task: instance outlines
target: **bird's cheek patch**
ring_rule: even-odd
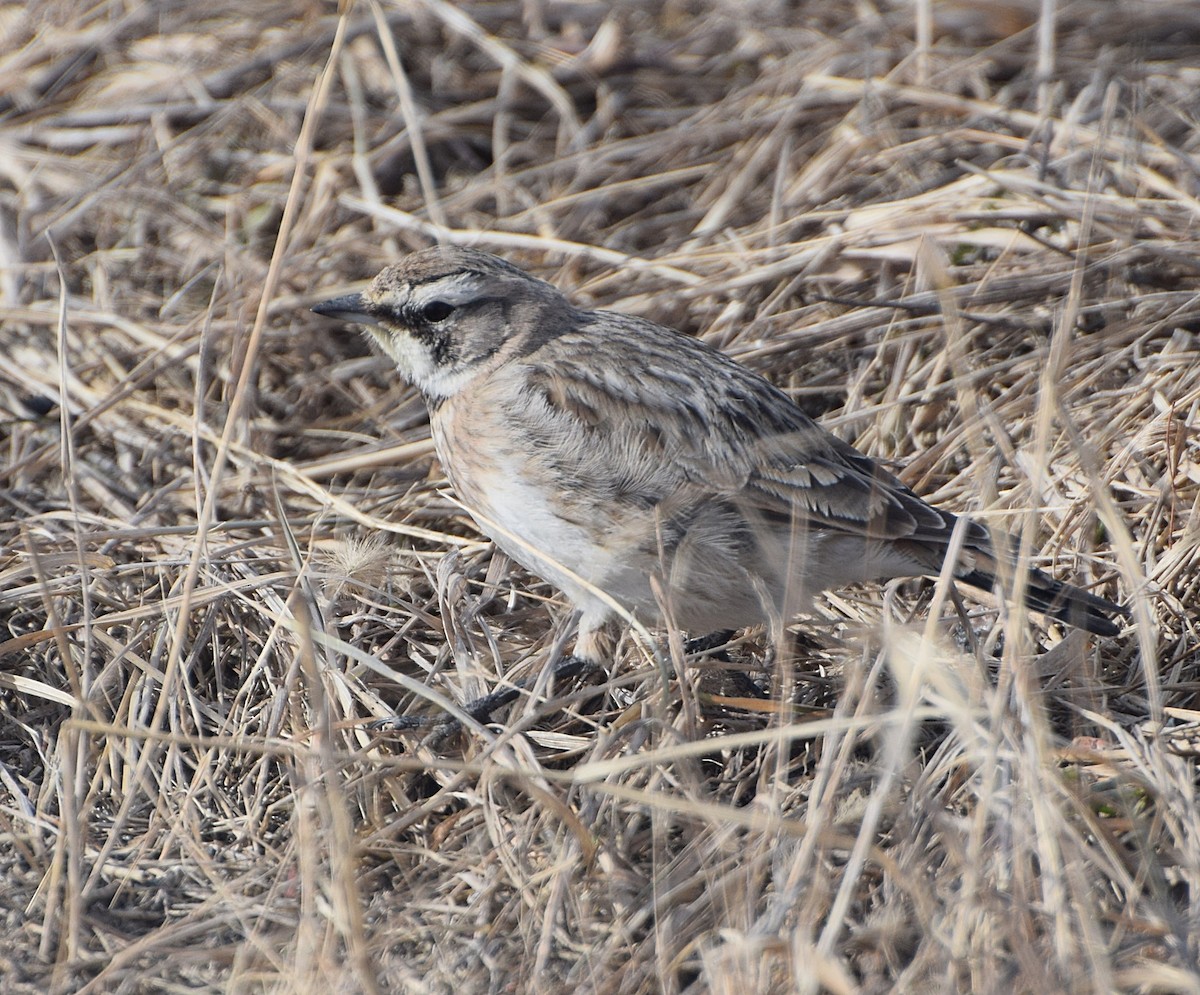
[[[447,330],[434,326],[427,326],[414,329],[411,337],[417,347],[423,349],[434,367],[445,368],[452,366],[458,358],[452,337]]]
[[[389,328],[379,327],[370,330],[386,354],[395,362],[398,372],[408,382],[420,387],[434,371],[436,366],[428,345],[417,338],[408,329],[393,327]]]

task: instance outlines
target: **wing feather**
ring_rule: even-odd
[[[524,421],[534,447],[553,453],[556,419],[567,419],[586,430],[587,445],[557,456],[571,464],[555,468],[590,488],[610,491],[609,498],[642,506],[676,500],[681,489],[707,499],[733,500],[759,516],[786,526],[826,530],[876,540],[912,540],[942,547],[949,541],[956,517],[931,507],[885,469],[818,425],[775,386],[703,343],[656,324],[626,315],[600,313],[604,319],[604,336],[589,324],[554,340],[554,363],[531,362],[528,386],[535,408]],[[612,368],[611,336],[626,338],[638,361],[625,370]],[[987,549],[988,533],[972,522],[966,543]]]

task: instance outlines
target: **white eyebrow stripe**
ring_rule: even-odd
[[[417,308],[434,301],[441,301],[453,306],[459,306],[477,299],[483,295],[483,282],[475,273],[456,273],[431,282],[412,286],[410,301]]]

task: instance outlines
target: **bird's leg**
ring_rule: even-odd
[[[704,684],[711,693],[724,697],[747,698],[765,698],[764,690],[740,669],[733,668],[728,670],[721,671],[721,675],[714,684]],[[713,659],[726,663],[732,663],[728,653],[724,647],[728,644],[735,634],[735,630],[722,630],[705,636],[689,639],[685,644],[684,651],[687,656],[706,654]]]
[[[729,643],[736,633],[736,630],[728,629],[714,632],[704,636],[689,638],[684,645],[684,655],[695,655],[717,650]],[[717,653],[713,654],[716,659],[727,661],[729,660],[728,654],[721,648]]]
[[[397,715],[371,723],[371,728],[382,731],[431,730],[434,734],[432,738],[437,741],[461,731],[462,723],[451,715],[446,717]],[[533,690],[539,681],[540,677],[514,683],[464,704],[462,710],[481,725],[491,721],[492,713]],[[551,670],[549,677],[552,683],[573,679],[600,668],[598,663],[573,654],[558,661]]]
[[[602,668],[596,660],[599,654],[611,649],[611,634],[604,628],[583,625],[580,630],[574,652],[555,663],[549,673],[549,683],[554,684],[575,679]],[[515,701],[523,695],[535,690],[541,679],[539,675],[535,678],[511,684],[463,705],[462,710],[479,724],[487,724],[495,711]],[[435,743],[462,730],[462,723],[452,716],[443,717],[398,715],[372,723],[371,728],[383,731],[429,730]],[[685,644],[685,653],[689,656],[707,653],[720,660],[729,661],[727,653],[722,649],[734,636],[736,630],[721,630],[702,637],[690,638]],[[761,696],[761,690],[742,674],[744,681],[752,687],[745,692]]]
[[[603,669],[597,661],[603,653],[612,651],[611,634],[602,622],[590,623],[585,618],[580,623],[573,653],[558,660],[548,674],[550,684],[573,679],[595,670]],[[514,683],[462,705],[463,711],[481,725],[491,721],[492,713],[516,700],[521,696],[536,690],[543,678],[541,673],[534,678]],[[437,742],[462,730],[462,723],[452,716],[439,717],[398,715],[372,723],[371,729],[397,731],[428,729],[434,734],[430,738]]]

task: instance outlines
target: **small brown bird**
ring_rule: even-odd
[[[581,613],[575,656],[596,661],[600,635],[614,618],[613,601],[649,622],[668,614],[685,629],[702,634],[793,616],[821,591],[861,581],[939,573],[959,520],[931,506],[874,461],[820,427],[776,386],[700,341],[641,318],[575,307],[559,290],[489,253],[439,246],[414,253],[380,273],[366,292],[325,301],[313,311],[361,324],[427,401],[437,453],[452,486],[482,531],[519,563],[562,590]],[[1124,608],[1032,569],[1024,579],[1027,606],[1099,635],[1114,636]],[[1004,566],[1016,563],[1012,543],[964,521],[954,577],[990,591]]]

